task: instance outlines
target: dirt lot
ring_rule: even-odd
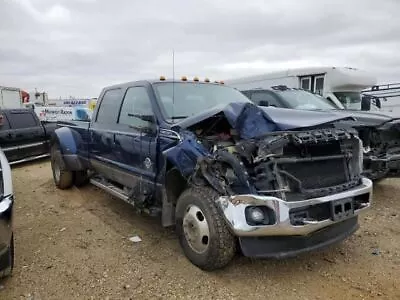
[[[201,271],[189,263],[183,255],[173,232],[162,228],[157,220],[137,215],[129,205],[111,197],[92,186],[64,191],[57,190],[53,184],[49,163],[45,161],[13,168],[13,174],[16,197],[15,225],[16,245],[16,267],[13,277],[0,283],[0,299],[148,299],[152,298],[231,299],[400,299],[400,200],[400,180],[393,179],[387,180],[376,186],[373,209],[361,217],[361,229],[353,236],[342,244],[324,251],[284,261],[266,260],[252,260],[239,256],[226,269],[211,273]],[[133,243],[127,239],[138,234],[143,240],[139,243]]]

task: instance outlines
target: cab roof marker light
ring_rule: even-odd
[[[159,80],[160,78],[160,81],[165,81],[166,80],[165,76],[160,76]]]
[[[224,81],[220,80],[222,81],[218,82],[222,85],[224,84]]]
[[[199,80],[199,78],[198,77],[194,77],[193,80],[193,81],[198,82]]]
[[[207,77],[206,79],[205,77],[204,82],[209,83],[210,81]]]
[[[181,79],[183,81],[187,81],[187,77],[186,76],[182,76]]]

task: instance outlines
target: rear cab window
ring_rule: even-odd
[[[26,128],[37,127],[38,125],[36,120],[32,113],[29,111],[24,111],[18,112],[20,111],[14,111],[16,112],[10,111],[7,115],[8,120],[12,129],[17,129]]]
[[[282,107],[282,105],[273,93],[268,91],[255,91],[251,96],[251,100],[257,105],[265,106],[269,106]]]

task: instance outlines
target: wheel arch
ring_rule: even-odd
[[[75,171],[84,170],[84,165],[78,155],[78,145],[81,139],[80,135],[76,133],[76,135],[69,127],[62,127],[55,130],[50,139],[50,145],[53,149],[53,146],[57,145],[67,170]]]
[[[162,183],[162,224],[166,227],[175,225],[175,209],[177,201],[180,196],[187,188],[188,184],[187,180],[181,173],[176,166],[167,159],[165,163],[164,176]]]

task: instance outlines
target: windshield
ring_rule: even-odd
[[[162,104],[167,120],[182,119],[201,112],[217,105],[224,104],[228,104],[234,102],[250,102],[250,100],[238,91],[232,88],[225,86],[213,84],[192,83],[186,82],[178,82],[173,84],[172,82],[167,82],[163,83],[157,83],[153,84],[156,93],[158,98]]]
[[[348,109],[360,109],[361,107],[361,99],[360,92],[334,92],[333,94],[337,97],[340,102]]]
[[[326,110],[339,109],[335,105],[328,100],[320,96],[306,91],[300,90],[288,90],[279,92],[279,94],[289,107],[294,109],[311,110]]]

